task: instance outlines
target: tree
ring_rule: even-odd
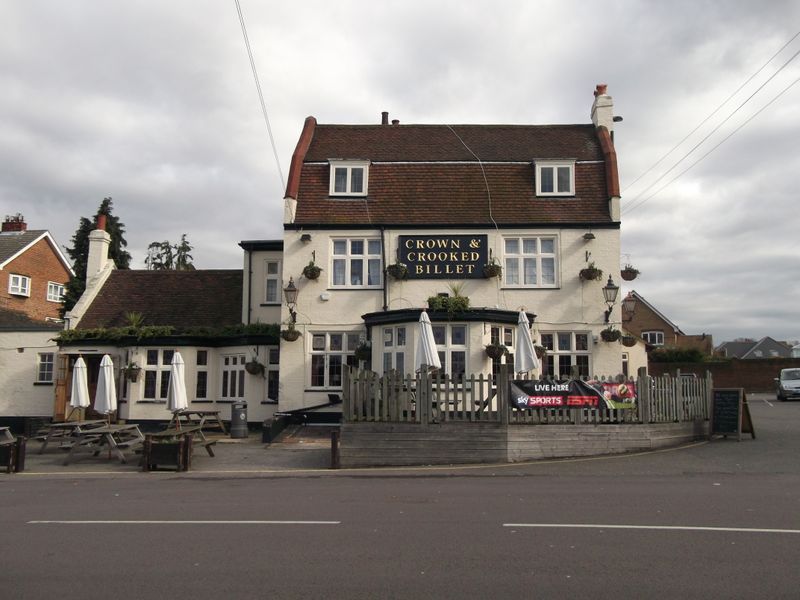
[[[73,262],[74,275],[66,285],[62,310],[62,314],[72,309],[86,289],[86,274],[89,252],[89,234],[97,227],[97,217],[102,214],[106,216],[106,230],[111,238],[109,249],[109,257],[118,269],[129,269],[131,255],[125,250],[127,243],[124,237],[125,226],[112,214],[113,202],[111,197],[106,197],[101,203],[96,214],[92,219],[80,217],[79,226],[72,238],[72,247],[66,250]]]
[[[152,242],[148,247],[148,255],[145,262],[149,270],[194,270],[193,257],[190,253],[193,248],[186,238],[187,234],[183,233],[179,244],[172,244],[167,240],[160,242]]]

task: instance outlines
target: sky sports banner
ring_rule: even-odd
[[[522,409],[529,408],[587,407],[600,408],[632,408],[636,398],[635,382],[629,381],[619,383],[611,382],[573,380],[564,381],[514,380],[510,381],[510,401],[512,406]]]

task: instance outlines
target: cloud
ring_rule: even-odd
[[[688,142],[639,182],[630,184],[708,115],[794,35],[800,7],[792,1],[748,2],[687,1],[659,3],[616,0],[598,5],[574,1],[506,2],[343,2],[264,3],[241,1],[284,179],[306,115],[315,115],[321,123],[378,123],[383,109],[404,123],[587,123],[595,83],[606,82],[624,121],[615,130],[625,207],[648,197],[731,132],[799,76],[798,58],[683,164],[648,191],[641,192],[800,48],[798,38]],[[282,237],[283,187],[258,100],[234,4],[203,0],[104,4],[91,1],[30,0],[0,5],[4,34],[0,40],[0,146],[0,205],[6,214],[23,213],[32,228],[49,228],[61,245],[68,245],[81,216],[91,216],[104,197],[112,195],[136,264],[141,267],[148,243],[188,235],[199,268],[240,268],[242,239],[274,239]],[[742,336],[799,339],[793,215],[796,194],[793,174],[800,170],[795,148],[800,128],[797,85],[707,157],[622,220],[622,251],[642,272],[635,288],[688,333],[711,331],[717,342]]]

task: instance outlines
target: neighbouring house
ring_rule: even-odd
[[[18,214],[5,217],[0,234],[0,421],[15,422],[27,417],[47,417],[53,415],[53,387],[55,379],[55,358],[58,348],[53,338],[63,326],[59,313],[61,308],[64,288],[72,273],[71,265],[48,230],[29,230],[23,216]]]
[[[685,334],[680,328],[640,294],[633,290],[628,295],[636,300],[632,311],[622,310],[623,327],[629,332],[641,338],[650,348],[672,347],[686,349],[693,348],[709,356],[713,353],[713,343],[711,334]]]
[[[321,406],[341,393],[343,367],[360,364],[380,373],[414,370],[420,311],[428,309],[443,370],[452,375],[493,372],[502,361],[513,365],[518,311],[527,310],[535,342],[548,350],[537,376],[616,375],[623,369],[623,348],[618,341],[605,341],[603,330],[620,331],[619,299],[608,308],[602,289],[617,287],[611,279],[620,273],[620,219],[617,159],[613,141],[613,101],[600,84],[591,109],[591,123],[571,125],[405,125],[383,113],[379,125],[318,124],[314,117],[307,118],[292,158],[285,199],[282,287],[298,290],[296,300],[282,308],[282,325],[300,333],[280,342],[280,406],[282,411]],[[509,353],[497,360],[488,357],[485,347],[494,341],[507,345]],[[645,354],[633,352],[626,369],[635,373]]]
[[[775,340],[767,335],[756,342],[756,340],[738,340],[722,343],[715,350],[715,354],[727,358],[751,359],[774,358],[789,358],[793,356],[791,346],[784,342]]]
[[[166,402],[170,379],[170,364],[175,353],[180,352],[185,364],[185,379],[190,408],[220,411],[222,418],[229,419],[231,404],[246,402],[248,420],[258,422],[272,416],[278,405],[278,333],[279,305],[268,304],[271,276],[267,264],[281,259],[282,242],[242,244],[247,250],[245,270],[117,270],[108,256],[110,237],[99,221],[98,228],[91,233],[86,290],[77,304],[66,316],[68,328],[60,338],[61,376],[55,411],[57,418],[64,418],[69,404],[72,368],[77,357],[81,356],[87,364],[90,394],[93,399],[102,355],[108,354],[114,362],[118,385],[119,418],[142,422],[167,419]],[[264,264],[265,272],[254,273],[254,254]],[[91,406],[86,413],[93,416]]]

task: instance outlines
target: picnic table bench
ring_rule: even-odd
[[[61,445],[64,449],[68,448],[69,452],[62,464],[67,465],[74,459],[78,451],[83,449],[91,451],[94,456],[98,456],[105,445],[109,448],[109,454],[113,450],[120,462],[126,464],[127,460],[123,451],[139,448],[145,440],[137,424],[112,424],[91,428],[72,431],[66,442]]]
[[[193,426],[198,425],[204,430],[219,430],[224,434],[228,432],[220,416],[220,410],[207,410],[185,409],[174,413],[169,423],[168,428],[177,428],[186,425]]]
[[[42,442],[42,445],[39,450],[39,454],[43,453],[51,441],[56,441],[69,443],[69,437],[75,432],[79,432],[106,425],[106,420],[84,420],[82,421],[70,421],[46,424],[40,431],[33,435],[31,439]]]

